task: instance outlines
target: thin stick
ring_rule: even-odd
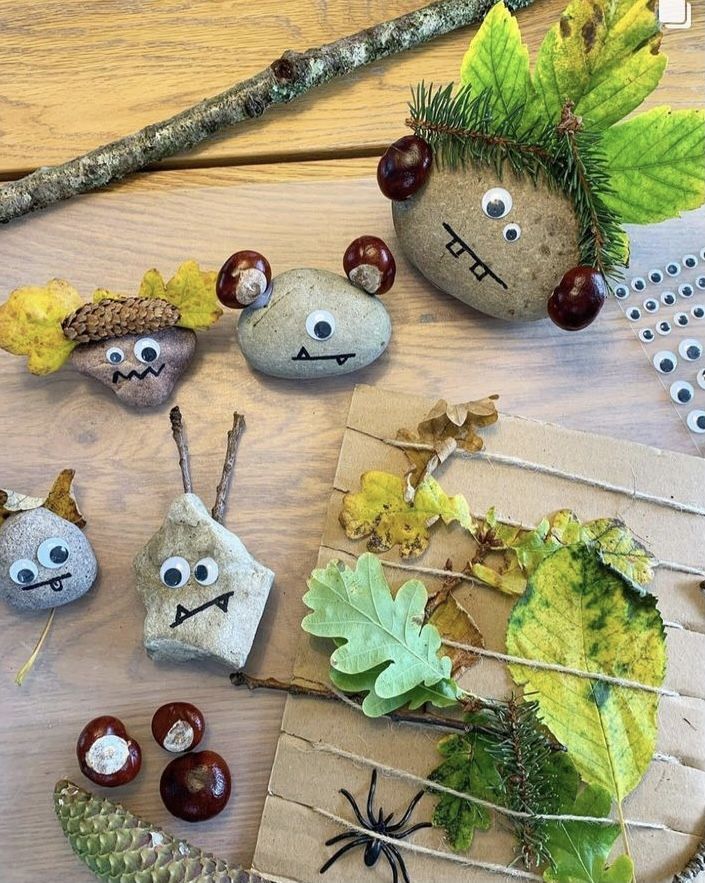
[[[120,179],[150,164],[192,149],[230,126],[261,116],[273,105],[288,103],[316,87],[368,64],[420,45],[432,39],[482,19],[495,0],[437,0],[420,9],[304,52],[289,50],[258,74],[169,118],[100,147],[58,166],[44,167],[0,188],[0,222],[5,222]],[[529,5],[534,0],[509,0],[507,5],[513,10]]]
[[[55,608],[52,608],[50,612],[46,623],[31,655],[21,668],[17,674],[15,680],[17,686],[21,686],[26,676],[33,666],[47,637],[52,625],[55,613]]]
[[[179,464],[182,476],[183,485],[185,493],[193,493],[193,486],[190,471],[188,446],[182,416],[179,407],[175,405],[170,412],[170,417],[172,432],[179,454]]]
[[[221,478],[217,487],[215,501],[211,514],[214,520],[219,523],[223,523],[228,492],[233,471],[240,437],[245,427],[244,416],[236,412],[233,416],[233,426],[227,436],[227,448]]]

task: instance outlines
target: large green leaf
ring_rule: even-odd
[[[548,846],[552,864],[544,873],[544,879],[550,883],[631,883],[633,872],[633,862],[625,855],[619,856],[608,869],[606,862],[620,829],[616,823],[611,825],[601,825],[587,822],[574,821],[570,822],[551,822],[547,824]],[[611,797],[605,789],[595,786],[587,786],[577,798],[573,807],[565,811],[571,815],[580,815],[603,818],[608,816],[611,808]]]
[[[451,676],[451,659],[447,656],[440,657],[441,640],[438,629],[424,622],[427,593],[424,585],[418,580],[411,580],[403,584],[393,597],[380,563],[373,555],[365,553],[358,559],[354,570],[332,560],[325,569],[314,570],[308,582],[309,591],[303,596],[304,603],[313,611],[302,620],[302,628],[313,635],[342,640],[331,655],[331,665],[340,672],[351,675],[363,673],[387,663],[375,678],[374,687],[376,695],[384,699],[401,697],[420,685],[430,687]]]
[[[419,685],[406,693],[389,698],[380,698],[375,689],[375,683],[378,677],[386,667],[386,663],[359,674],[345,674],[331,667],[329,674],[332,684],[342,692],[353,694],[366,694],[361,708],[368,717],[380,717],[405,706],[412,710],[418,709],[428,703],[438,707],[452,707],[458,704],[458,688],[453,680],[444,679],[430,687]]]
[[[544,120],[556,123],[567,100],[574,101],[575,111],[592,130],[605,129],[631,112],[655,89],[665,68],[667,58],[659,53],[660,36],[658,23],[651,0],[573,0],[555,25],[548,32],[540,48],[534,72],[533,82]]]
[[[667,107],[658,107],[637,116],[604,133],[602,146],[607,162],[610,179],[611,191],[604,194],[604,200],[608,207],[618,214],[622,222],[643,224],[657,222],[676,216],[683,211],[699,207],[705,199],[705,112],[701,110],[687,110],[673,111]]]
[[[507,632],[507,649],[510,654],[597,674],[603,674],[660,687],[665,673],[665,641],[663,623],[653,596],[637,594],[622,577],[605,566],[594,548],[580,544],[561,548],[541,564],[530,579],[524,596],[517,602],[510,617]],[[524,665],[511,665],[511,675],[538,704],[541,719],[568,750],[584,781],[602,786],[620,802],[639,783],[652,758],[656,742],[658,694],[564,673],[537,669]]]

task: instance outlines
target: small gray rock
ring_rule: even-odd
[[[426,278],[439,288],[484,313],[510,321],[538,320],[546,317],[548,298],[567,270],[578,264],[578,225],[573,206],[564,194],[550,188],[542,180],[536,185],[526,177],[518,177],[506,165],[501,181],[491,167],[469,164],[464,169],[450,170],[433,167],[424,188],[405,202],[393,202],[392,211],[395,228],[404,253]],[[502,217],[490,217],[483,209],[483,198],[497,187],[511,194],[512,208]]]
[[[147,611],[144,626],[144,645],[151,658],[160,660],[183,661],[202,658],[215,659],[235,671],[245,666],[274,578],[273,572],[260,564],[250,555],[239,538],[213,519],[199,498],[193,494],[184,494],[174,501],[161,527],[134,560],[137,588]]]
[[[113,390],[123,402],[137,408],[153,407],[162,404],[169,396],[194,355],[196,343],[196,336],[193,330],[174,327],[143,335],[132,334],[97,342],[79,345],[72,353],[71,360],[76,370],[98,380]]]
[[[386,349],[391,335],[391,323],[388,313],[379,299],[355,287],[343,277],[325,270],[303,268],[283,272],[272,281],[272,294],[266,306],[258,308],[256,304],[243,310],[238,325],[238,337],[243,354],[252,367],[266,374],[278,377],[306,379],[348,373],[369,365]]]
[[[40,507],[9,516],[0,528],[0,592],[11,605],[24,610],[42,610],[67,604],[83,596],[94,584],[97,574],[97,561],[90,543],[78,527],[45,508]]]

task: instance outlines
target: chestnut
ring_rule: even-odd
[[[152,733],[156,742],[163,748],[172,753],[179,753],[189,751],[196,747],[201,741],[205,727],[205,719],[200,710],[192,704],[187,702],[171,702],[163,705],[155,712],[151,724]]]
[[[112,716],[100,716],[90,721],[83,729],[78,738],[76,749],[79,765],[83,774],[96,784],[108,787],[114,787],[128,783],[136,777],[141,767],[141,750],[139,745],[134,739],[130,738],[122,721]]]
[[[272,278],[270,265],[266,258],[258,252],[250,250],[243,250],[233,254],[228,258],[219,271],[216,283],[216,292],[218,298],[224,306],[235,309],[240,309],[250,305],[266,292],[269,287]]]
[[[373,236],[361,236],[354,240],[348,247],[343,258],[343,264],[346,275],[353,284],[370,294],[376,295],[385,293],[391,288],[394,282],[396,271],[396,265],[393,255],[383,240]]]
[[[160,782],[160,792],[163,803],[171,814],[185,821],[192,822],[204,821],[217,815],[223,810],[229,801],[231,790],[231,777],[229,769],[223,758],[213,751],[205,750],[198,752],[190,752],[173,759],[163,771]]]
[[[418,135],[406,135],[394,142],[381,157],[377,171],[377,179],[380,190],[389,200],[400,201],[406,200],[419,190],[426,181],[431,167],[433,155],[431,145]]]

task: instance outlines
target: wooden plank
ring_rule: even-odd
[[[138,0],[108,4],[99,0],[68,4],[63,0],[1,0],[0,4],[3,38],[0,48],[0,175],[14,175],[40,165],[60,162],[178,111],[262,69],[286,49],[314,46],[421,6],[424,0],[366,0],[362,4],[339,0],[262,0],[254,5],[231,0],[214,3],[209,0]],[[402,133],[409,87],[420,79],[444,83],[454,79],[473,30],[465,29],[410,53],[372,65],[344,81],[332,83],[286,108],[277,108],[261,120],[240,127],[191,154],[169,161],[170,165],[241,163],[287,158],[312,158],[378,153]],[[653,103],[683,107],[703,105],[705,57],[700,50],[705,32],[705,19],[698,4],[693,6],[693,29],[667,32],[664,44],[672,62]],[[564,0],[538,0],[534,6],[518,14],[523,33],[534,57],[544,33],[566,5]]]

